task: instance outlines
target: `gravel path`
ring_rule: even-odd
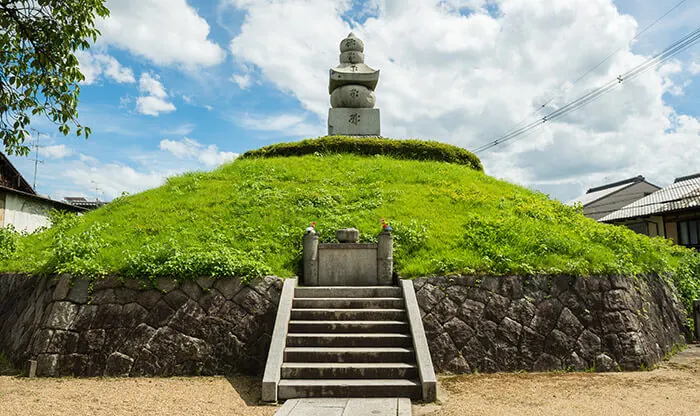
[[[138,378],[118,379],[31,379],[0,376],[0,415],[44,416],[55,415],[105,415],[124,416],[128,415],[239,416],[273,416],[278,407],[259,405],[260,379],[247,377]]]
[[[510,416],[571,415],[611,415],[656,416],[660,415],[689,416],[700,416],[700,345],[695,344],[661,365],[655,371],[597,374],[577,373],[543,373],[474,375],[441,377],[438,395],[441,405],[413,405],[413,416],[443,415],[448,416],[506,415]]]
[[[575,373],[544,373],[473,375],[440,377],[439,404],[413,406],[413,416],[454,415],[506,415],[513,416],[536,415],[627,415],[639,416],[671,414],[677,416],[700,414],[700,346],[694,345],[653,371],[645,372],[597,374]],[[260,405],[260,379],[248,377],[137,378],[121,379],[30,379],[0,375],[0,415],[44,416],[57,415],[124,415],[241,416],[273,416],[278,407]]]

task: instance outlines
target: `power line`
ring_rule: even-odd
[[[630,41],[631,42],[637,39],[686,2],[688,0],[681,0],[662,15],[636,34]],[[611,58],[627,47],[627,45],[624,45],[608,55],[594,66],[574,80],[571,84],[571,87],[573,87],[586,77],[597,69]],[[543,109],[555,99],[562,95],[562,86],[558,87],[559,92],[548,99],[542,104],[532,113],[523,119],[515,125],[515,128],[502,134],[502,136],[506,136],[509,133],[515,130],[527,120],[535,116]],[[481,150],[475,150],[476,153]]]
[[[649,70],[663,63],[692,46],[700,40],[700,28],[697,29],[672,44],[661,52],[614,79],[571,102],[551,112],[540,119],[532,122],[522,127],[512,130],[495,140],[487,143],[473,150],[474,153],[479,153],[492,148],[502,143],[513,139],[549,121],[555,120],[596,100],[608,92],[616,88],[625,81],[633,80]]]
[[[666,17],[676,9],[688,0],[682,0],[674,6],[635,35],[630,41],[631,42],[637,39],[646,32]],[[582,75],[573,82],[572,86],[579,82],[588,75],[593,72],[615,55],[628,46],[624,45],[613,52],[607,56],[595,66]]]

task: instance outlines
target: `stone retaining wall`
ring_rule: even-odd
[[[240,372],[260,374],[264,368],[283,280],[268,276],[243,287],[236,277],[216,280],[206,278],[178,283],[170,279],[160,279],[157,289],[143,290],[137,281],[111,278],[97,280],[90,288],[90,281],[63,276],[59,279],[12,275],[0,275],[0,347],[16,365],[23,365],[29,358],[38,360],[37,374],[41,376],[157,376],[226,374]]]
[[[38,359],[38,376],[158,376],[228,374],[239,372],[261,374],[265,364],[283,280],[268,276],[243,287],[236,277],[218,280],[202,279],[177,283],[169,278],[158,281],[159,290],[141,288],[136,281],[111,278],[97,280],[91,288],[89,281],[64,276],[59,279],[0,274],[0,349],[19,367],[29,359]],[[466,372],[574,370],[635,370],[652,367],[677,345],[685,342],[685,314],[674,288],[657,276],[639,277],[483,277],[421,277],[413,281],[436,371],[460,373]]]
[[[547,277],[463,277],[433,277],[416,279],[414,283],[434,366],[437,371],[460,373],[469,372],[574,370],[579,371],[594,369],[598,371],[635,370],[652,367],[677,345],[685,343],[686,315],[674,288],[657,276],[635,278],[618,276],[578,278],[565,276]]]

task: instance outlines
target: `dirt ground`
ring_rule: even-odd
[[[694,345],[653,371],[628,373],[593,374],[579,373],[541,373],[450,376],[440,377],[439,404],[413,405],[413,414],[417,416],[448,415],[654,415],[697,416],[700,412],[700,345]],[[0,376],[0,415],[44,416],[53,415],[172,415],[195,416],[201,415],[256,416],[274,415],[278,407],[259,404],[260,379],[247,377],[141,378],[135,379],[31,379],[9,376]]]
[[[540,373],[473,375],[441,377],[438,393],[440,405],[413,405],[413,416],[443,415],[448,416],[506,415],[511,416],[548,415],[612,415],[657,416],[664,415],[685,416],[700,416],[700,345],[695,344],[652,371],[617,373]]]

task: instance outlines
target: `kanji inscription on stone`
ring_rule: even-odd
[[[349,119],[349,123],[351,123],[355,125],[358,125],[360,121],[360,115],[357,113],[351,113]]]

